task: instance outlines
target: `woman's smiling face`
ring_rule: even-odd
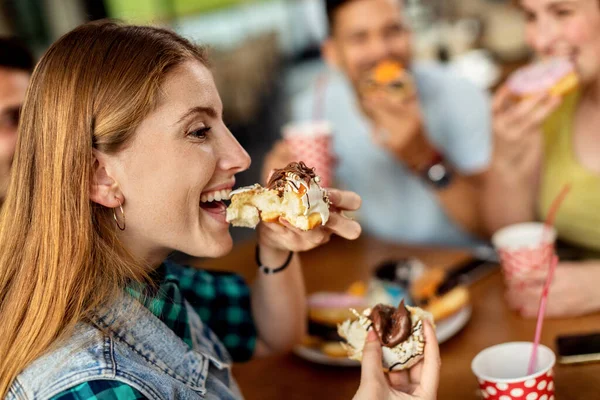
[[[118,185],[123,197],[127,225],[122,237],[124,244],[133,254],[150,262],[160,261],[169,252],[176,250],[195,256],[216,257],[226,254],[232,247],[229,225],[225,220],[225,205],[219,201],[206,202],[229,193],[235,182],[234,174],[249,168],[250,158],[222,121],[222,104],[210,71],[198,61],[186,61],[168,74],[161,88],[156,108],[144,120],[137,129],[130,144],[115,155],[101,155],[106,159],[107,171]]]

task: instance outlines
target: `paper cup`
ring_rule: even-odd
[[[328,122],[322,121],[317,122],[307,122],[303,123],[286,125],[283,129],[283,138],[288,144],[295,157],[296,161],[303,161],[308,167],[315,168],[315,172],[320,176],[322,187],[330,187],[332,183],[334,162],[332,147],[332,131],[331,126]]]
[[[533,374],[528,375],[527,370],[532,350],[533,343],[527,342],[510,342],[490,347],[480,352],[473,360],[471,366],[473,372],[478,379],[481,396],[485,399],[494,400],[554,400],[554,378],[553,369],[556,359],[554,354],[547,346],[539,345],[537,355],[537,368]]]
[[[547,269],[552,257],[554,253],[554,244],[557,236],[556,231],[553,227],[548,228],[542,223],[534,222],[511,225],[497,231],[492,237],[492,242],[499,255],[503,271],[507,284],[514,285],[512,284],[522,285],[527,283],[527,274],[534,271],[543,271]]]

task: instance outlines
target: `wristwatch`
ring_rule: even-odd
[[[453,173],[451,167],[445,162],[443,158],[440,154],[436,154],[434,158],[426,167],[422,169],[421,175],[424,180],[437,189],[442,189],[448,187],[452,181],[453,177]]]

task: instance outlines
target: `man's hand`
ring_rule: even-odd
[[[424,136],[423,121],[417,96],[413,95],[407,98],[398,97],[388,93],[376,92],[362,99],[362,105],[367,115],[373,123],[373,141],[387,150],[414,170],[418,170],[433,158],[435,151]]]

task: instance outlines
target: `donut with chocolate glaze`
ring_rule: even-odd
[[[405,307],[403,299],[397,308],[387,305],[379,304],[372,308],[371,312],[368,318],[373,322],[373,328],[377,333],[380,341],[383,346],[389,347],[393,347],[406,340],[410,336],[412,327],[410,318],[410,314]]]
[[[397,308],[392,306],[379,304],[371,309],[365,309],[362,313],[354,312],[358,320],[347,320],[338,325],[338,333],[344,340],[343,344],[346,349],[349,358],[362,361],[362,352],[367,334],[369,329],[375,329],[382,344],[382,362],[384,367],[390,371],[401,370],[411,368],[423,358],[425,345],[425,339],[423,322],[427,320],[434,326],[431,314],[417,307],[405,306],[402,301]]]

